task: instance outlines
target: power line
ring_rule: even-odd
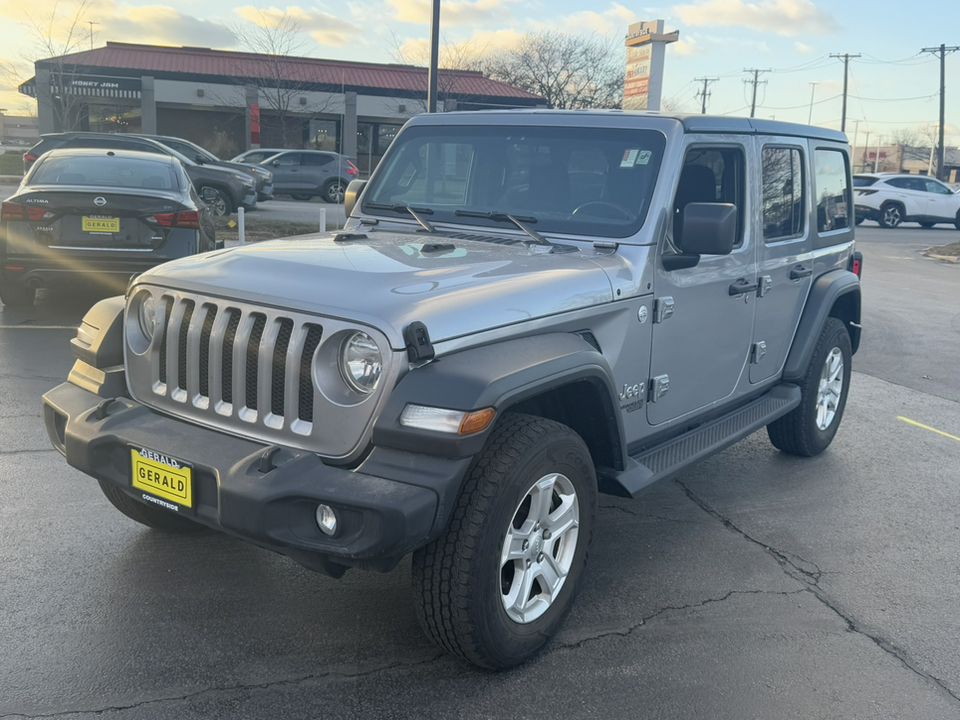
[[[752,100],[750,105],[751,109],[750,116],[752,119],[755,115],[756,103],[757,87],[760,83],[759,76],[762,73],[768,73],[772,71],[769,69],[744,69],[743,73],[753,73],[753,80],[745,79],[743,83],[751,83],[753,87],[752,92]],[[764,85],[767,81],[763,81]]]
[[[843,54],[831,54],[830,57],[844,60],[844,75],[843,98],[841,122],[841,132],[845,132],[845,126],[847,110],[848,75],[849,62],[851,58],[858,58],[862,56],[859,54],[853,55],[847,53]]]
[[[945,57],[947,53],[951,53],[960,50],[960,46],[954,46],[948,47],[942,44],[937,48],[924,48],[919,52],[923,53],[939,54],[940,64],[940,97],[939,120],[939,133],[937,153],[937,179],[944,180],[944,140],[945,118]]]
[[[697,96],[701,98],[702,102],[701,109],[701,114],[706,114],[707,100],[711,94],[708,89],[710,83],[719,81],[719,78],[715,77],[712,78],[704,77],[702,78],[695,78],[695,82],[702,82],[703,86],[702,90],[698,92]]]

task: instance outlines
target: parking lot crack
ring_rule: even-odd
[[[0,457],[14,455],[38,453],[57,452],[56,448],[49,447],[45,448],[29,449],[30,448],[11,450],[0,450]]]
[[[606,505],[600,504],[598,507],[605,510],[607,509],[616,511],[636,517],[641,518],[655,520],[659,520],[667,522],[686,524],[696,524],[696,521],[691,519],[670,517],[656,514],[638,512],[629,508],[624,507],[617,505]]]
[[[788,576],[806,583],[807,587],[799,592],[808,592],[843,621],[848,631],[859,635],[869,640],[911,672],[931,683],[955,702],[960,702],[960,696],[952,691],[943,680],[921,669],[911,660],[906,652],[891,642],[866,630],[829,598],[819,583],[821,577],[825,574],[816,563],[806,560],[793,553],[776,548],[753,537],[735,524],[697,495],[679,479],[673,480],[684,492],[688,498],[706,513],[721,522],[726,528],[759,547],[775,559]]]
[[[429,665],[447,656],[445,652],[438,652],[430,657],[419,661],[407,662],[401,661],[354,672],[335,670],[254,684],[246,684],[240,683],[203,689],[177,696],[153,698],[136,702],[86,709],[70,709],[52,713],[40,714],[6,713],[0,716],[0,720],[57,718],[63,716],[102,715],[106,713],[132,710],[162,704],[188,701],[219,693],[256,691],[257,690],[268,690],[331,678],[352,680],[364,678],[398,669],[409,669]]]
[[[759,547],[776,560],[788,575],[809,585],[816,586],[823,574],[821,568],[816,564],[788,551],[781,550],[755,538],[739,527],[698,496],[679,479],[673,480],[683,491],[689,499],[706,513],[722,523],[724,527]]]

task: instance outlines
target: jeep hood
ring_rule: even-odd
[[[381,329],[396,350],[404,348],[403,327],[416,320],[425,323],[434,342],[613,300],[613,290],[605,271],[581,251],[551,253],[523,244],[446,238],[442,235],[420,235],[372,231],[366,238],[335,242],[331,233],[304,239],[278,240],[192,256],[161,265],[141,275],[138,281],[228,299],[354,320]]]

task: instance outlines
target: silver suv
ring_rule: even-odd
[[[652,114],[512,111],[418,116],[405,125],[366,187],[359,181],[347,192],[348,222],[343,232],[242,247],[166,265],[138,276],[125,295],[92,307],[72,344],[77,363],[68,381],[43,397],[51,441],[70,464],[93,476],[119,511],[150,528],[187,532],[207,526],[238,536],[337,578],[349,568],[389,571],[411,552],[416,606],[424,630],[439,646],[479,666],[504,669],[529,659],[554,635],[578,592],[596,525],[598,492],[636,497],[647,487],[765,427],[776,449],[807,457],[826,450],[841,423],[860,334],[860,254],[855,252],[849,150],[845,136],[825,129],[746,119]]]

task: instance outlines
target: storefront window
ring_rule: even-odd
[[[142,112],[140,107],[135,107],[112,105],[94,105],[89,106],[89,130],[94,132],[117,133],[142,133]]]
[[[338,121],[334,120],[311,120],[310,125],[313,149],[334,152],[339,151],[339,138]]]

